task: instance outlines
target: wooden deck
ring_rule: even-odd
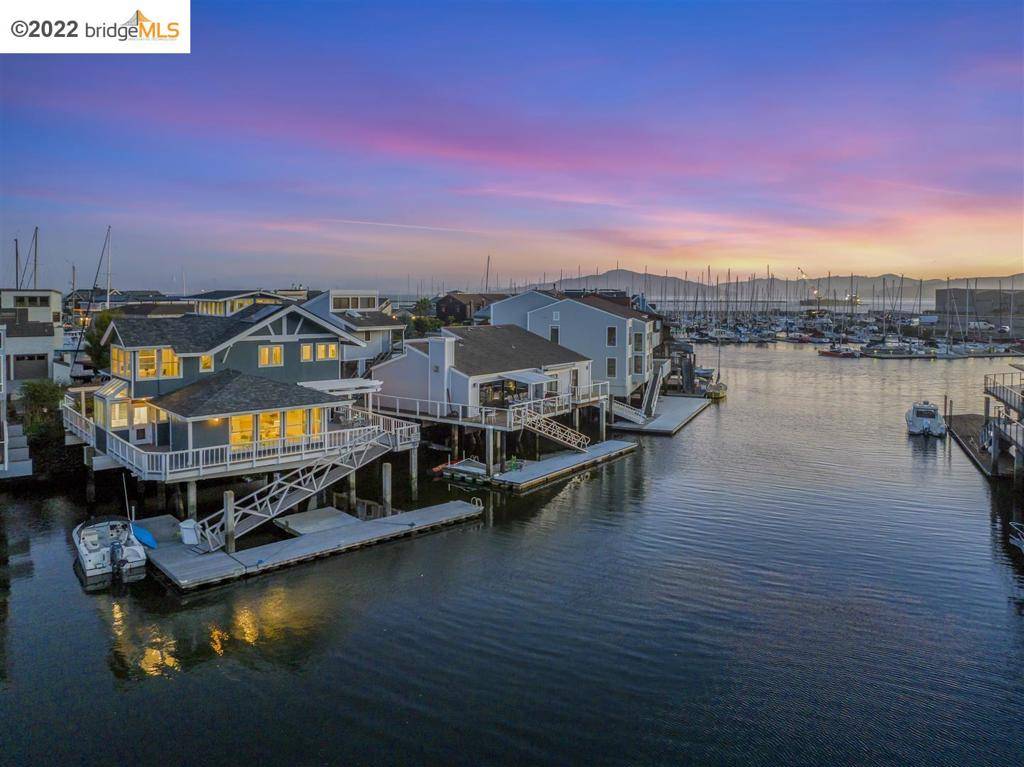
[[[984,416],[980,414],[953,414],[948,420],[947,425],[949,433],[983,474],[990,478],[1013,478],[1013,458],[1005,453],[1001,456],[995,473],[991,469],[991,462],[989,453],[980,449],[978,437],[984,424]]]
[[[461,471],[455,466],[447,468],[444,472],[445,477],[483,484],[489,484],[517,492],[533,489],[627,454],[637,448],[637,443],[619,440],[607,440],[589,446],[585,451],[566,451],[550,455],[537,461],[524,461],[520,468],[495,474],[491,477],[480,471]]]
[[[199,553],[179,541],[177,519],[167,515],[138,521],[158,538],[158,548],[149,552],[149,562],[172,584],[180,590],[190,590],[234,580],[310,560],[404,537],[477,518],[483,514],[483,508],[464,501],[451,502],[407,512],[401,512],[385,518],[363,521],[330,507],[283,517],[279,520],[281,528],[297,534],[294,538],[262,545],[228,554],[222,550],[210,553]]]
[[[695,397],[675,395],[662,395],[658,400],[655,410],[655,417],[643,425],[622,419],[616,420],[611,429],[618,431],[670,436],[675,434],[700,413],[712,404],[712,401],[702,397]]]

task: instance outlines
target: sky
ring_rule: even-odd
[[[1024,270],[1024,5],[1019,2],[721,2],[662,3],[193,3],[191,55],[0,56],[0,282],[13,283],[13,238],[25,244],[40,226],[40,283],[66,289],[75,263],[79,285],[91,282],[108,224],[112,226],[113,284],[128,288],[189,289],[291,285],[478,289],[490,254],[492,287],[620,267],[681,276],[707,269],[779,276],[899,272],[918,277],[1010,274]]]

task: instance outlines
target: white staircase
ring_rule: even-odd
[[[644,412],[625,403],[618,400],[612,400],[612,410],[614,415],[637,424],[642,425],[646,424],[648,419]]]
[[[390,450],[388,440],[383,438],[356,446],[337,455],[317,459],[280,477],[247,496],[237,500],[234,505],[235,538],[284,513]],[[202,520],[197,526],[200,542],[196,550],[204,552],[216,551],[224,546],[226,529],[226,510],[222,509]]]
[[[11,424],[0,421],[0,479],[9,479],[32,476],[33,470],[33,464],[29,452],[27,437],[23,432],[22,424]],[[3,461],[6,454],[6,463]]]
[[[655,365],[652,377],[644,394],[642,410],[646,417],[653,417],[659,396],[664,374],[664,366],[660,362]]]
[[[533,432],[546,437],[563,445],[582,452],[586,452],[591,439],[584,434],[543,415],[529,411],[525,411],[523,419],[523,426]]]

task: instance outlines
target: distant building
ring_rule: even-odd
[[[1018,317],[1024,315],[1024,290],[972,289],[962,288],[936,289],[936,311],[943,315],[957,315],[961,317],[987,321],[997,326],[1009,324],[1011,315]]]
[[[67,380],[54,375],[54,360],[57,353],[63,346],[62,297],[60,291],[49,289],[1,289],[0,294],[0,324],[6,325],[7,342],[4,359],[6,380],[15,384],[21,381],[51,378]]]
[[[451,292],[437,300],[436,311],[438,318],[447,324],[455,324],[471,322],[477,312],[495,302],[508,298],[508,294],[502,293],[473,293]]]

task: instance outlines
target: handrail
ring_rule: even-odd
[[[466,405],[425,399],[379,394],[373,396],[373,406],[375,411],[393,413],[400,416],[441,419],[455,421],[459,423],[487,426],[501,426],[512,427],[521,422],[521,416],[516,414],[525,408],[545,414],[557,414],[566,412],[571,408],[572,400],[570,394],[563,394],[513,403],[507,408],[484,405]]]
[[[243,443],[225,444],[175,451],[158,452],[145,450],[112,432],[107,432],[105,454],[115,458],[141,476],[164,481],[196,475],[200,477],[212,471],[250,466],[254,468],[287,460],[315,458],[326,453],[345,450],[386,437],[392,449],[410,446],[419,443],[419,425],[375,413],[353,409],[354,416],[349,422],[352,427]],[[65,427],[95,446],[95,423],[65,402],[63,406]]]
[[[601,382],[594,382],[585,386],[576,386],[572,387],[572,396],[574,402],[584,402],[608,397],[609,385],[606,380]]]
[[[984,391],[1005,403],[1019,413],[1024,414],[1024,394],[1021,393],[1024,386],[1024,373],[1018,372],[1006,373],[986,374],[984,380]]]

